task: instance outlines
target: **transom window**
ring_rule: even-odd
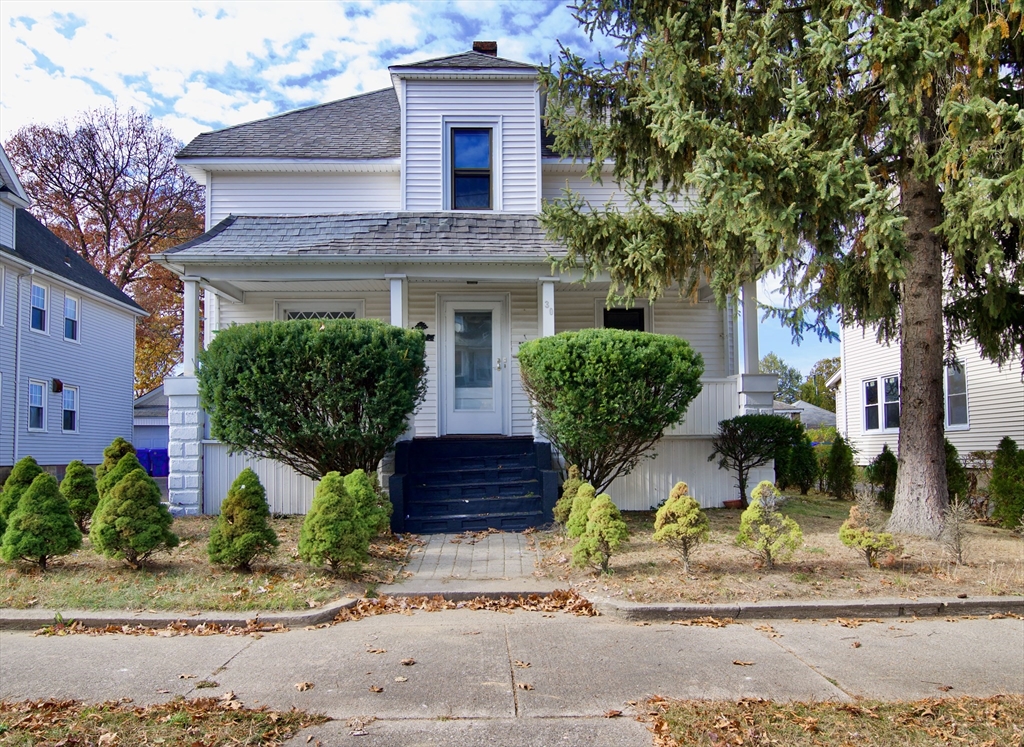
[[[64,303],[64,339],[78,341],[78,314],[79,304],[78,300],[74,297],[66,295]]]
[[[46,387],[45,383],[36,381],[29,381],[29,430],[43,430],[45,426],[45,391]]]
[[[453,128],[451,132],[452,174],[452,208],[458,210],[484,210],[491,209],[492,199],[491,177],[492,173],[492,130],[488,128]]]
[[[955,362],[946,368],[946,425],[953,428],[969,426],[968,411],[966,377],[965,365],[961,362]]]
[[[31,317],[30,324],[32,329],[45,332],[47,328],[47,288],[33,283],[31,287]]]
[[[277,319],[286,320],[333,320],[362,318],[364,314],[364,301],[360,299],[329,299],[295,300],[284,299],[275,301],[275,315]]]
[[[325,310],[317,311],[285,310],[285,320],[331,319],[355,319],[355,311],[333,311]]]
[[[65,432],[77,432],[78,428],[77,412],[78,412],[78,388],[65,386],[62,393],[62,430]]]
[[[900,416],[900,387],[898,374],[864,381],[864,431],[881,429],[894,430],[899,428]]]

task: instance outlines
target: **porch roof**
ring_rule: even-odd
[[[383,213],[288,216],[229,216],[200,237],[165,252],[161,257],[170,262],[191,262],[253,261],[294,258],[298,259],[359,258],[365,261],[405,259],[441,259],[472,262],[545,261],[564,252],[564,248],[548,240],[535,214],[431,213],[382,212]]]

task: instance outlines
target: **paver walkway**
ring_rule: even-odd
[[[535,575],[541,555],[530,535],[514,532],[474,533],[421,535],[425,544],[412,550],[405,570],[413,575],[400,582],[381,587],[380,592],[388,594],[428,594],[441,593],[447,596],[457,596],[462,592],[543,593],[557,588],[558,584],[548,579],[542,579]]]

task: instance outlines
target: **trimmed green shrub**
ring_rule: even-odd
[[[856,472],[853,459],[853,451],[841,435],[837,435],[830,449],[829,454],[825,488],[827,493],[839,499],[854,499]]]
[[[992,473],[988,488],[991,501],[993,505],[993,516],[1004,528],[1016,528],[1024,518],[1024,451],[1019,450],[1015,441],[1007,436],[1000,441],[993,462]]]
[[[772,570],[776,561],[787,559],[802,544],[803,538],[802,531],[795,520],[782,514],[778,509],[779,493],[770,481],[761,481],[753,491],[751,503],[741,516],[740,527],[736,542],[759,556],[766,567]]]
[[[129,474],[140,469],[144,470],[135,453],[136,452],[128,452],[121,458],[113,468],[107,470],[102,477],[97,480],[97,486],[100,502],[106,497],[117,483]]]
[[[791,447],[803,438],[803,429],[800,424],[787,418],[773,415],[745,415],[720,421],[718,432],[713,439],[713,450],[707,461],[714,461],[717,456],[719,468],[735,471],[737,475],[738,496],[743,506],[747,506],[747,487],[750,470],[766,464],[774,459],[776,455]]]
[[[379,489],[376,472],[368,474],[363,469],[358,469],[345,476],[344,483],[346,490],[359,506],[361,514],[371,530],[371,538],[389,531],[393,507],[388,497]]]
[[[569,518],[566,525],[566,532],[569,537],[580,537],[584,532],[590,506],[596,495],[596,491],[590,483],[581,483],[574,496]]]
[[[603,573],[608,573],[610,557],[629,536],[628,527],[622,519],[619,511],[607,494],[601,494],[594,498],[589,508],[585,530],[573,550],[572,564],[577,567],[584,567],[588,565],[597,565]]]
[[[10,516],[0,546],[0,555],[5,561],[24,560],[36,563],[45,572],[49,558],[70,553],[81,546],[82,535],[72,518],[67,501],[61,493],[56,478],[46,473],[37,475],[29,487],[22,493],[17,506]]]
[[[74,460],[67,465],[64,478],[60,484],[60,491],[67,501],[72,515],[81,533],[86,533],[88,523],[99,501],[99,497],[96,480],[92,469],[79,460]]]
[[[173,519],[166,506],[162,504],[159,486],[140,466],[118,479],[106,492],[101,489],[101,498],[92,519],[89,535],[93,548],[102,555],[123,560],[132,568],[141,568],[154,553],[169,550],[178,545],[178,538],[170,529]],[[122,466],[138,462],[133,452],[121,458],[116,467],[105,475],[101,483],[122,470]]]
[[[211,530],[207,550],[210,561],[215,564],[229,566],[248,572],[253,561],[261,557],[269,557],[280,542],[269,524],[270,512],[266,500],[265,490],[255,472],[247,467],[240,473],[232,484],[225,499],[221,504],[220,515]]]
[[[863,553],[869,568],[876,567],[878,552],[894,552],[898,546],[892,534],[884,532],[877,531],[873,524],[859,506],[855,505],[851,508],[848,519],[840,526],[839,536],[842,543],[847,546]]]
[[[33,457],[27,456],[17,462],[4,483],[2,492],[0,492],[0,537],[5,530],[9,517],[15,510],[23,493],[43,471]]]
[[[948,496],[948,500],[950,504],[958,502],[969,502],[970,496],[970,483],[966,469],[960,459],[958,450],[948,439],[944,439]]]
[[[698,503],[689,493],[687,484],[679,481],[673,488],[667,501],[658,510],[656,514],[653,539],[659,542],[667,542],[678,551],[682,559],[684,573],[690,573],[689,558],[694,549],[707,539],[710,532],[708,519]]]
[[[807,495],[809,491],[814,485],[818,477],[818,461],[810,440],[805,434],[798,439],[792,446],[783,449],[775,456],[776,476],[776,481],[780,489],[785,489],[791,485],[797,486],[803,495]],[[781,481],[780,478],[780,464],[781,466]]]
[[[878,489],[878,501],[885,510],[892,511],[894,502],[898,465],[898,461],[896,457],[889,449],[887,445],[883,445],[882,450],[865,469],[865,474],[869,482]]]
[[[518,353],[523,386],[535,406],[540,430],[548,437],[568,464],[576,464],[583,478],[601,491],[617,477],[630,473],[668,429],[681,421],[690,402],[699,394],[704,366],[702,357],[684,340],[671,336],[611,329],[590,329],[537,339],[521,344]]]
[[[825,492],[827,478],[829,467],[829,459],[831,448],[831,443],[819,443],[813,447],[818,466],[818,475],[817,479],[819,492]]]
[[[197,374],[202,404],[209,414],[213,436],[234,449],[274,459],[315,480],[333,470],[346,475],[359,468],[371,473],[407,426],[407,420],[425,394],[425,337],[420,331],[398,328],[373,319],[266,321],[221,329],[201,355]]]
[[[104,458],[102,463],[96,467],[96,477],[97,481],[101,480],[104,475],[116,466],[125,455],[130,454],[136,454],[136,449],[130,442],[119,436],[112,441],[111,444],[104,448],[103,454]]]
[[[570,465],[568,469],[568,476],[561,486],[561,494],[553,509],[553,515],[554,521],[564,527],[568,522],[575,496],[579,488],[583,483],[578,468],[574,465]]]
[[[302,525],[298,547],[299,557],[305,562],[316,565],[327,562],[335,574],[342,570],[353,573],[357,573],[368,559],[369,540],[372,534],[371,524],[362,516],[358,502],[347,492],[342,476],[337,472],[329,472],[318,484],[311,507]]]

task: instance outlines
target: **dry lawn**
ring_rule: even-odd
[[[341,597],[372,594],[377,584],[392,582],[405,562],[411,541],[397,537],[372,544],[370,563],[356,576],[334,576],[327,567],[311,567],[297,559],[298,538],[303,516],[292,516],[271,519],[281,545],[269,561],[255,563],[251,575],[210,565],[206,551],[208,536],[216,516],[177,518],[171,528],[180,537],[180,545],[169,553],[155,555],[146,569],[132,570],[122,562],[100,556],[91,550],[87,536],[80,551],[53,560],[44,574],[31,565],[0,563],[0,607],[12,608],[169,610],[188,611],[213,610],[291,610],[311,608]]]
[[[740,519],[741,510],[713,509],[707,512],[712,530],[710,540],[691,555],[691,575],[682,574],[682,563],[672,549],[652,540],[654,512],[626,512],[623,516],[631,531],[631,538],[611,560],[611,575],[597,575],[593,570],[572,568],[570,562],[574,540],[565,538],[559,530],[540,531],[537,536],[544,557],[541,574],[567,582],[584,592],[591,591],[636,602],[751,602],[781,599],[844,599],[870,597],[992,596],[1024,594],[1024,540],[1011,531],[978,523],[971,524],[964,565],[955,564],[939,542],[901,536],[902,552],[881,558],[880,568],[869,569],[863,556],[840,543],[838,530],[853,504],[815,495],[788,498],[782,511],[796,520],[804,533],[804,544],[793,557],[769,571],[757,567],[757,558],[734,543]]]

